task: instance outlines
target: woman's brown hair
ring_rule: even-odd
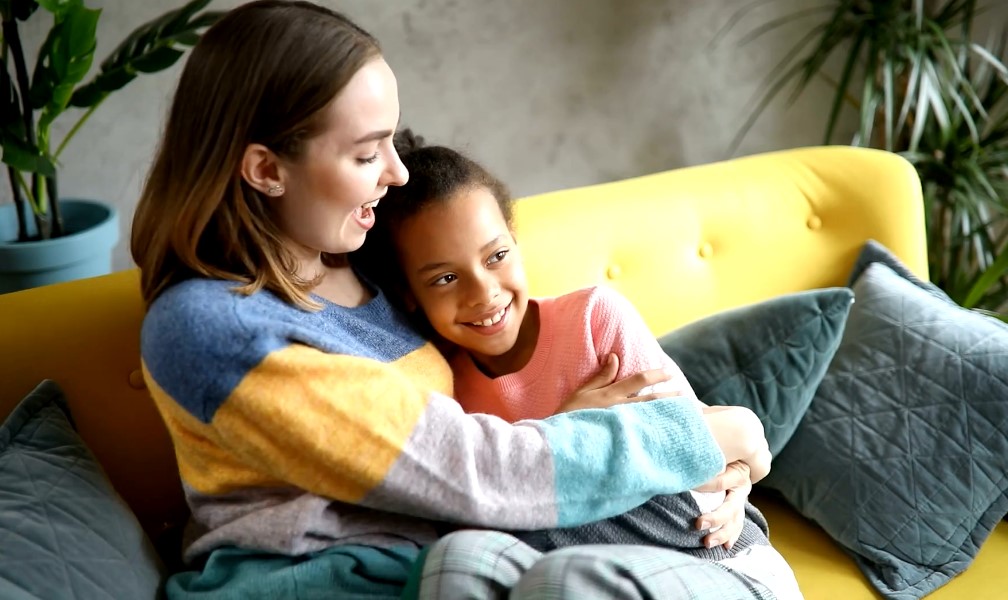
[[[142,295],[147,306],[174,283],[194,277],[234,280],[239,292],[249,294],[266,287],[286,301],[309,309],[317,306],[308,296],[313,283],[297,276],[295,259],[285,248],[281,232],[273,220],[268,199],[245,182],[238,170],[247,145],[258,142],[289,161],[300,159],[305,142],[325,128],[326,107],[364,64],[381,53],[376,39],[341,14],[305,1],[262,0],[236,7],[208,29],[187,60],[171,106],[165,130],[134,215],[130,251],[141,272]]]

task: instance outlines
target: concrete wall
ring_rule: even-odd
[[[791,26],[747,45],[740,44],[745,32],[778,16],[820,4],[817,0],[775,0],[753,11],[723,37],[716,34],[748,0],[320,0],[324,4],[342,10],[378,37],[399,80],[404,122],[430,141],[460,146],[500,175],[518,196],[573,186],[612,180],[726,158],[733,137],[750,112],[761,81],[788,48],[815,23],[815,19]],[[105,101],[64,153],[60,184],[62,194],[105,199],[121,209],[123,239],[116,251],[114,268],[130,267],[126,243],[131,218],[180,67],[141,77]],[[735,155],[820,143],[831,89],[818,80],[790,109],[781,100],[772,105],[740,146]],[[88,0],[89,5],[102,8],[96,66],[133,27],[165,12],[161,0]],[[25,33],[29,46],[37,46],[48,27],[47,16],[36,15]],[[76,113],[57,121],[55,140],[74,123]],[[242,3],[236,0],[215,0],[210,8],[225,9]],[[6,183],[0,192],[0,203],[10,198]]]

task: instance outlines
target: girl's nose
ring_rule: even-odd
[[[470,306],[477,306],[490,304],[501,293],[501,288],[495,277],[481,276],[472,279],[472,284],[469,290],[468,298]]]

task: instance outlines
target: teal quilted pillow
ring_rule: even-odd
[[[659,339],[662,348],[680,367],[701,401],[709,405],[735,405],[749,407],[761,419],[772,455],[776,456],[787,443],[806,410],[839,344],[853,298],[852,292],[846,288],[828,288],[785,295],[766,301],[718,313],[675,330]]]
[[[53,381],[44,381],[20,403],[0,427],[0,598],[7,600],[34,599],[115,600],[157,598],[161,577],[159,560],[135,517],[115,492],[96,461],[74,429],[63,394]]]
[[[994,319],[958,307],[936,288],[911,276],[892,256],[876,245],[868,245],[855,270],[855,299],[840,346],[809,408],[788,445],[774,461],[772,472],[761,484],[776,489],[805,516],[813,520],[850,553],[872,584],[887,598],[921,598],[967,568],[985,540],[1008,509],[1008,327]]]

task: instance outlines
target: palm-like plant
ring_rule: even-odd
[[[836,84],[823,141],[831,144],[841,112],[850,105],[859,113],[858,129],[851,143],[899,152],[915,165],[923,184],[929,243],[929,265],[932,280],[962,305],[995,312],[1008,300],[1008,70],[1001,58],[1005,50],[1005,32],[985,46],[973,41],[973,24],[984,9],[974,0],[834,0],[822,6],[804,9],[759,26],[746,35],[749,42],[780,27],[816,14],[826,16],[787,52],[776,69],[765,80],[761,97],[733,143],[734,149],[769,104],[787,85],[793,85],[792,101],[818,75]],[[826,65],[834,53],[846,53],[839,77],[829,78]],[[769,0],[758,0],[734,15],[729,28],[741,20],[750,9]]]
[[[0,143],[2,162],[6,165],[18,221],[18,241],[29,241],[28,214],[33,218],[38,239],[57,237],[63,234],[58,202],[57,169],[59,156],[68,142],[109,94],[121,88],[142,73],[152,73],[168,68],[182,56],[184,48],[196,44],[202,30],[216,21],[222,13],[209,11],[198,14],[211,0],[193,0],[137,28],[102,62],[98,73],[86,84],[81,83],[90,70],[96,46],[96,28],[101,11],[87,8],[81,0],[0,0],[2,31],[0,39]],[[30,75],[19,31],[19,23],[28,20],[40,7],[52,15],[53,24],[39,50],[36,64]],[[58,145],[51,138],[51,126],[70,106],[85,110]]]

